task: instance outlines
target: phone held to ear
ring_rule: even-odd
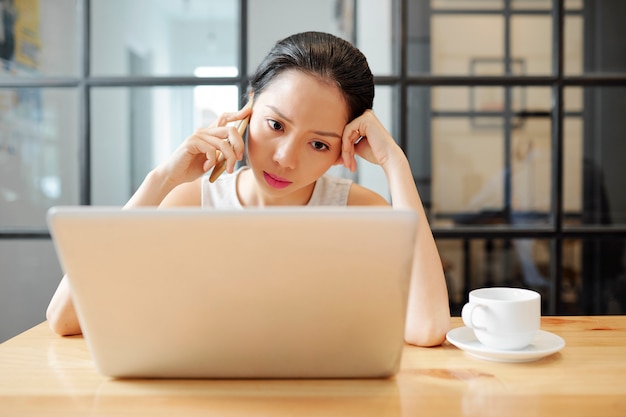
[[[215,182],[220,175],[226,170],[226,159],[222,153],[220,152],[215,165],[210,175],[209,180],[211,183]],[[238,132],[242,137],[247,127],[249,120],[249,116],[239,122],[237,126]]]

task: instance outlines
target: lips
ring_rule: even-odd
[[[268,184],[272,187],[276,189],[282,189],[288,187],[292,182],[279,176],[273,175],[265,171],[263,171],[264,178]]]

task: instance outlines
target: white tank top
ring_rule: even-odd
[[[202,207],[221,208],[243,208],[239,200],[237,194],[236,185],[239,174],[245,170],[250,169],[247,167],[243,167],[231,174],[223,173],[213,184],[209,180],[209,175],[205,175],[202,179]],[[346,206],[349,192],[353,181],[349,179],[335,177],[328,175],[323,175],[316,183],[310,200],[307,205],[310,206]]]

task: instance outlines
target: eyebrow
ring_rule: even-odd
[[[342,139],[342,136],[338,134],[333,132],[318,131],[314,131],[311,133],[313,133],[320,136],[331,137],[335,137],[341,139]],[[270,105],[265,106],[269,108],[273,111],[279,116],[285,120],[290,123],[293,123],[292,120],[287,117],[279,110],[274,106]]]

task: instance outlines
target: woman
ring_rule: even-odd
[[[442,342],[449,327],[448,295],[440,259],[405,155],[371,110],[374,96],[373,77],[363,54],[348,42],[325,33],[309,32],[291,36],[277,43],[257,69],[250,82],[249,105],[237,112],[224,114],[210,127],[199,129],[182,143],[169,159],[150,173],[125,207],[154,206],[168,207],[173,206],[233,207],[288,205],[388,205],[386,200],[374,192],[348,180],[324,175],[332,165],[342,164],[354,172],[356,166],[355,154],[382,167],[387,178],[394,208],[411,208],[418,213],[420,227],[416,243],[405,338],[408,343],[424,346],[438,345]],[[81,333],[65,276],[51,301],[47,314],[50,326],[56,332],[64,335]],[[205,174],[215,165],[219,151],[225,156],[227,173],[212,183]],[[241,136],[234,127],[226,124],[250,117],[247,149]],[[246,150],[247,166],[234,171],[236,163],[243,158]]]

